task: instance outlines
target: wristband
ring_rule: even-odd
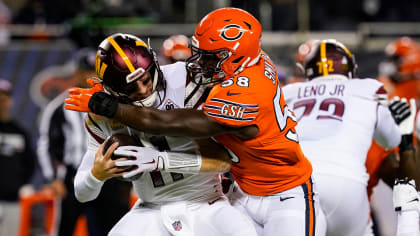
[[[399,152],[403,152],[407,150],[414,150],[413,142],[413,138],[412,134],[408,134],[410,135],[402,135],[401,137],[401,141],[399,145]]]
[[[188,153],[170,152],[166,152],[166,161],[165,170],[169,172],[187,173],[191,173],[194,174],[199,173],[201,168],[202,162],[202,158],[201,154],[197,151],[196,153]]]
[[[104,116],[108,118],[112,118],[115,116],[118,106],[118,99],[104,92],[98,92],[94,93],[89,101],[88,106],[90,110],[94,113],[98,115]]]

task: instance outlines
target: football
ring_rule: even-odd
[[[108,149],[113,143],[118,142],[120,147],[121,146],[143,146],[141,142],[137,139],[134,137],[127,134],[121,134],[123,133],[118,134],[114,134],[108,137],[105,141],[103,153],[104,155]],[[130,178],[128,178],[118,177],[117,179],[125,181],[133,181],[138,179],[141,177],[142,173],[140,173]],[[113,154],[112,153],[111,157],[112,161],[117,159],[122,157],[121,156],[117,156]],[[136,168],[136,166],[132,166],[128,171],[132,170],[132,169]]]

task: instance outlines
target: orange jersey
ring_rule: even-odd
[[[373,140],[370,148],[368,152],[365,164],[366,166],[366,170],[369,175],[369,177],[367,189],[369,200],[373,192],[373,188],[378,184],[379,180],[377,173],[384,159],[391,153],[397,150],[397,148],[394,148],[387,151],[375,141]]]
[[[384,83],[385,88],[388,92],[389,94],[389,98],[391,99],[395,96],[404,97],[408,100],[411,98],[420,99],[420,81],[418,80],[408,80],[395,83],[386,77],[379,77],[378,80],[383,83]]]
[[[367,157],[365,164],[367,172],[369,175],[369,179],[367,189],[369,200],[373,192],[373,188],[377,185],[379,181],[379,176],[378,178],[377,173],[381,165],[385,158],[393,152],[396,152],[398,156],[399,151],[398,147],[393,148],[389,150],[387,150],[378,144],[373,140],[370,148],[368,152]],[[416,137],[414,135],[413,142],[413,146],[417,146],[418,142]]]
[[[215,137],[222,144],[233,152],[236,156],[232,161],[231,171],[235,180],[244,192],[252,195],[261,196],[273,194],[301,185],[310,178],[312,171],[312,166],[302,152],[295,133],[296,119],[285,103],[274,66],[267,56],[263,55],[257,64],[246,69],[238,75],[227,79],[222,83],[215,86],[211,91],[203,109],[207,116],[220,124],[236,127],[256,125],[260,131],[255,138],[245,140],[232,134],[219,135]]]

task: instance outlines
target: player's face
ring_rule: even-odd
[[[151,72],[146,72],[141,78],[134,82],[126,86],[124,89],[129,98],[135,101],[137,100],[141,100],[147,97],[153,93],[153,88],[152,77],[150,73]]]
[[[199,59],[198,62],[198,63],[202,69],[202,71],[205,77],[208,78],[212,78],[214,75],[217,65],[220,60],[216,54],[202,54]]]

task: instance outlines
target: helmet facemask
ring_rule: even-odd
[[[118,98],[121,102],[126,104],[130,104],[141,107],[150,107],[154,105],[157,99],[160,99],[158,104],[162,104],[164,96],[162,97],[158,92],[165,87],[162,72],[153,65],[152,68],[146,71],[142,68],[139,68],[134,72],[128,75],[129,76],[137,73],[139,75],[135,75],[137,78],[126,85],[123,89],[118,92],[109,87],[105,85],[104,86],[105,91]],[[152,91],[147,97],[140,99],[134,99],[130,98],[130,94],[137,91],[137,82],[144,74],[150,72],[152,83]],[[126,88],[131,86],[135,86],[132,90]]]
[[[207,85],[219,83],[223,80],[226,76],[225,72],[221,69],[223,63],[232,55],[227,49],[222,49],[210,51],[203,50],[191,45],[192,56],[187,59],[186,64],[187,71],[191,72],[194,75],[192,81],[197,84],[202,85]]]

